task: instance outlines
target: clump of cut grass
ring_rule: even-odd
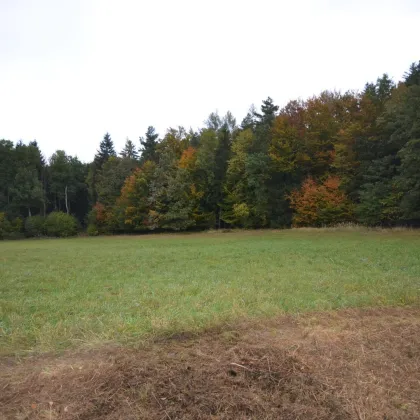
[[[159,340],[131,348],[105,345],[94,349],[64,352],[60,355],[42,355],[13,361],[9,358],[0,361],[0,411],[5,418],[16,419],[138,419],[221,419],[244,418],[267,419],[312,419],[316,420],[345,419],[415,419],[420,411],[419,391],[420,377],[420,310],[412,308],[360,309],[278,317],[268,320],[237,323],[233,329],[215,330],[196,336],[181,334],[169,340]]]

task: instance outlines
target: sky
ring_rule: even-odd
[[[153,124],[162,137],[169,127],[199,128],[211,112],[216,111],[223,115],[229,109],[240,123],[252,103],[258,106],[268,95],[281,107],[291,99],[306,98],[325,90],[361,90],[367,81],[374,81],[386,71],[395,81],[400,80],[411,63],[420,60],[418,27],[420,22],[420,0],[257,0],[16,0],[0,0],[0,138],[26,142],[36,139],[46,158],[59,148],[86,162],[92,159],[104,134],[109,131],[118,152],[128,137],[138,145],[148,126]]]

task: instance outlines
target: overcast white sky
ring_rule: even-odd
[[[257,0],[154,0],[0,0],[0,137],[13,141],[37,139],[43,152],[48,158],[56,149],[63,149],[85,161],[91,160],[105,132],[109,131],[118,151],[122,147],[127,136],[138,144],[138,137],[144,134],[148,125],[154,125],[162,136],[169,126],[199,127],[210,112],[217,110],[222,114],[230,109],[240,123],[252,102],[258,105],[269,95],[282,107],[290,99],[307,97],[326,89],[362,89],[366,81],[372,81],[385,72],[398,81],[411,63],[420,59],[419,36],[420,0]]]

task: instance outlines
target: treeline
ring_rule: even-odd
[[[41,232],[46,232],[42,221],[50,213],[63,212],[76,218],[80,227],[86,227],[89,234],[218,228],[222,227],[273,228],[332,225],[341,222],[356,222],[368,225],[420,225],[420,62],[412,65],[400,83],[396,84],[385,74],[374,83],[368,83],[362,92],[325,92],[305,100],[293,100],[280,110],[270,98],[263,101],[260,111],[252,107],[239,126],[230,111],[223,118],[216,113],[210,114],[203,128],[197,131],[170,128],[161,140],[152,126],[140,140],[139,148],[128,138],[124,148],[117,156],[110,134],[104,136],[93,161],[87,165],[59,150],[46,163],[36,142],[14,144],[3,139],[0,143],[0,229],[21,232],[34,224],[33,217],[37,214]]]

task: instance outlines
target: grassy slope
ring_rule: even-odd
[[[135,237],[84,238],[64,240],[33,240],[0,243],[0,278],[1,322],[0,353],[31,350],[46,351],[76,345],[114,340],[125,341],[148,335],[197,330],[245,316],[266,316],[288,311],[300,311],[360,306],[413,304],[420,301],[420,234],[416,232],[291,231],[218,234],[162,235]]]

